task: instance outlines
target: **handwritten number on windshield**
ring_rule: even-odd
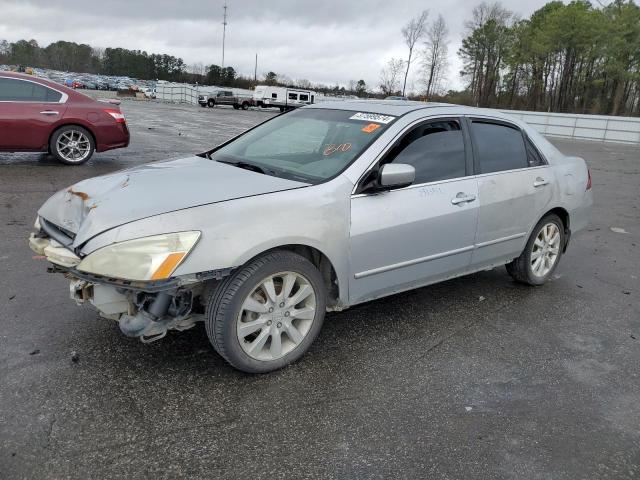
[[[346,152],[350,150],[352,145],[351,143],[345,143],[341,144],[330,144],[325,146],[323,153],[324,156],[329,156],[337,152],[342,153]]]

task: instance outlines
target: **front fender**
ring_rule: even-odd
[[[154,216],[120,226],[95,237],[83,246],[81,253],[86,255],[105,245],[130,239],[178,231],[197,230],[202,232],[201,239],[173,275],[179,276],[237,267],[265,251],[285,245],[303,245],[315,248],[324,254],[331,262],[338,278],[341,302],[346,303],[348,298],[348,241],[350,218],[350,195],[353,184],[344,177],[340,176],[330,182],[312,187],[278,192],[201,206]]]

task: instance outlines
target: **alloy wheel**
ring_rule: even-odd
[[[308,279],[298,273],[289,271],[274,274],[262,280],[244,300],[237,318],[236,326],[237,338],[244,352],[252,358],[261,361],[269,361],[279,359],[291,352],[302,342],[309,332],[316,316],[316,293]]]
[[[56,149],[59,155],[69,162],[72,163],[82,162],[88,157],[91,151],[91,144],[89,138],[84,133],[77,130],[67,130],[58,137],[56,143]]]
[[[560,251],[560,245],[561,235],[558,226],[554,223],[546,223],[540,230],[532,246],[532,250],[530,258],[531,265],[531,269],[534,275],[538,277],[544,277],[553,269],[558,259]]]

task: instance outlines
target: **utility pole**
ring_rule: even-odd
[[[254,76],[254,83],[257,83],[257,69],[258,55],[256,52],[255,59]]]
[[[224,7],[223,6],[224,11],[223,22],[223,31],[222,52],[222,61],[221,68],[224,68],[225,58],[225,39],[226,35],[227,17],[227,4],[226,0],[225,0]]]

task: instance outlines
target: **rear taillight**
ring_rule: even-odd
[[[123,113],[116,109],[104,109],[104,112],[108,114],[114,118],[117,124],[118,123],[126,123],[126,121],[125,117]]]
[[[592,179],[591,174],[589,168],[588,171],[588,178],[586,188],[586,190],[590,190],[592,187]]]

